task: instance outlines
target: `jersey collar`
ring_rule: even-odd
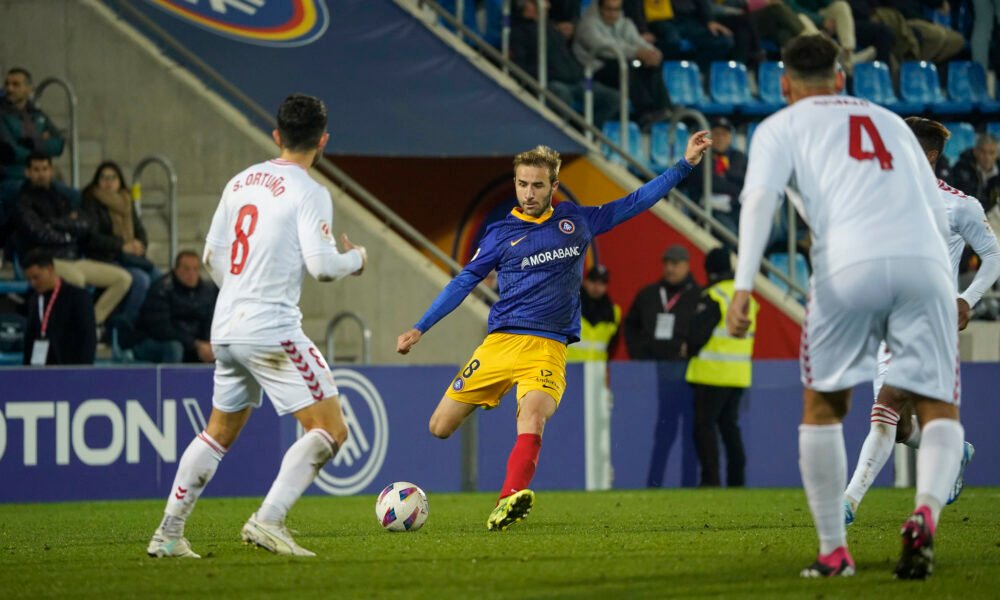
[[[554,211],[554,207],[550,206],[549,211],[538,217],[532,217],[525,214],[521,211],[519,207],[516,207],[511,211],[511,215],[521,220],[532,223],[541,224],[548,220],[552,215]]]

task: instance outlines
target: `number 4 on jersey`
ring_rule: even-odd
[[[861,161],[877,159],[882,170],[892,170],[892,154],[888,152],[879,133],[870,117],[862,115],[850,115],[849,120],[849,153],[852,158]],[[870,140],[873,151],[868,151],[863,149],[862,130]]]

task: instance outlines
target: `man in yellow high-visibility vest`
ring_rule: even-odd
[[[581,326],[580,341],[567,347],[567,361],[572,362],[597,361],[607,361],[617,339],[621,318],[621,308],[612,302],[608,294],[609,271],[604,265],[595,265],[588,272],[582,283],[581,294]]]
[[[752,298],[749,313],[751,323],[747,337],[739,338],[731,336],[726,329],[726,315],[734,293],[734,284],[729,252],[721,248],[715,248],[706,255],[705,268],[710,285],[704,290],[692,322],[688,344],[691,356],[685,379],[694,387],[694,429],[695,443],[701,466],[701,486],[721,486],[717,431],[721,433],[726,452],[727,475],[726,482],[728,487],[743,486],[745,482],[744,471],[746,462],[738,420],[739,404],[744,391],[751,385],[751,360],[759,306]]]

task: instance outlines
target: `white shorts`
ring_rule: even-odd
[[[298,342],[286,341],[279,345],[213,344],[216,361],[214,377],[213,407],[227,413],[237,412],[249,407],[260,407],[262,400],[262,389],[266,392],[278,415],[294,413],[326,398],[337,396],[338,392],[332,374],[315,345],[310,342]]]
[[[892,366],[886,378],[886,384],[920,395],[958,404],[957,311],[953,283],[947,267],[923,258],[895,258],[870,261],[849,266],[818,282],[813,282],[802,332],[800,359],[802,382],[806,387],[823,392],[844,390],[871,379],[876,367],[876,354],[880,341],[885,340],[892,351]]]

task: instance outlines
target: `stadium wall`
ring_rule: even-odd
[[[162,498],[173,477],[180,454],[203,425],[211,407],[212,369],[205,367],[138,367],[109,369],[0,369],[0,387],[6,391],[0,408],[0,502],[35,502],[92,499]],[[456,366],[334,368],[351,436],[310,494],[375,493],[391,480],[412,480],[431,492],[458,491],[461,487],[461,439],[438,440],[427,433],[426,422],[442,391],[457,371]],[[697,484],[697,462],[691,447],[690,390],[683,380],[683,365],[619,361],[608,366],[614,408],[611,413],[611,456],[614,488],[646,487],[657,441],[667,454],[660,454],[665,488]],[[740,417],[747,454],[746,484],[753,487],[799,487],[797,456],[801,388],[795,361],[757,361],[754,366],[754,384],[742,406]],[[285,450],[298,436],[293,418],[278,419],[271,407],[257,411],[210,486],[209,496],[261,496],[270,484]],[[567,390],[557,415],[546,428],[546,440],[533,487],[540,489],[583,489],[585,485],[584,387],[582,365],[570,365]],[[1000,421],[1000,405],[987,401],[998,374],[996,364],[968,363],[963,366],[963,420],[967,438],[976,445],[978,458],[965,475],[968,485],[1000,485],[1000,469],[988,459],[1000,452],[1000,439],[993,435],[994,424]],[[497,410],[478,413],[477,480],[481,491],[499,488],[515,430],[515,403],[511,393]],[[855,406],[844,424],[851,468],[869,427],[870,384],[855,389]],[[876,482],[887,486],[894,477],[890,463]]]

